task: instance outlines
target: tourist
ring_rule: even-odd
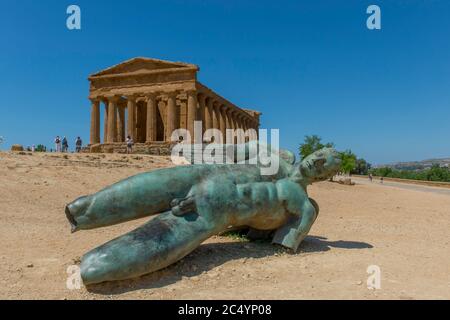
[[[55,139],[55,140],[56,152],[60,152],[62,151],[61,148],[61,140],[59,136],[58,135]]]
[[[81,152],[82,145],[82,141],[80,137],[77,137],[76,142],[75,140],[76,150],[77,153]]]
[[[380,179],[380,183],[383,184],[384,180],[384,177],[381,177]]]
[[[368,176],[370,181],[371,183],[373,181],[373,177],[371,173],[370,172]]]
[[[36,148],[35,149],[35,145],[32,145],[31,151],[34,153]]]
[[[132,136],[127,136],[126,142],[127,148],[127,154],[131,154],[132,152],[132,148],[134,143],[132,138],[130,137]]]
[[[63,140],[62,141],[62,152],[67,152],[68,150],[68,142],[66,137],[64,136]]]

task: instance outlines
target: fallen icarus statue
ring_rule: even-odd
[[[295,157],[290,153],[280,153],[280,163],[278,171],[271,175],[262,175],[259,164],[199,164],[167,168],[136,175],[106,188],[95,194],[79,198],[66,206],[66,215],[72,226],[72,231],[102,227],[152,215],[157,215],[142,226],[91,251],[83,256],[81,262],[81,276],[85,285],[132,278],[147,274],[166,267],[185,257],[208,238],[233,228],[248,227],[253,236],[270,234],[274,231],[272,242],[296,251],[301,241],[305,238],[318,215],[319,210],[317,204],[307,196],[307,186],[313,182],[325,180],[332,176],[339,170],[340,160],[337,152],[332,149],[326,148],[312,154],[299,163],[295,163]]]

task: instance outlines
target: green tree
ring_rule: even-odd
[[[379,168],[374,168],[372,171],[373,175],[383,177],[387,177],[392,176],[393,169],[389,167],[381,167]]]
[[[450,173],[448,169],[449,168],[441,168],[438,164],[434,164],[428,171],[427,169],[426,176],[427,180],[432,181],[450,181]]]
[[[345,173],[349,173],[353,170],[354,170],[356,166],[357,158],[355,154],[350,150],[345,150],[347,151],[341,152],[341,171]]]
[[[46,147],[44,145],[40,144],[36,146],[35,151],[38,152],[44,152],[46,151]]]
[[[302,160],[314,152],[326,147],[334,147],[334,143],[327,143],[323,144],[322,142],[322,138],[317,135],[312,135],[310,136],[306,135],[304,139],[304,142],[300,144],[299,151],[299,153]]]
[[[360,158],[356,160],[356,164],[354,169],[350,172],[353,174],[366,175],[368,174],[370,169],[371,169],[371,164],[366,161],[365,159]]]

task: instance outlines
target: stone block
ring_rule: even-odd
[[[20,152],[24,151],[24,147],[23,146],[18,144],[14,144],[13,146],[12,144],[11,151],[16,152]]]

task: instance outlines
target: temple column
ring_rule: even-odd
[[[202,134],[204,133],[205,129],[204,130],[205,114],[205,105],[204,101],[205,99],[203,94],[198,94],[196,95],[197,99],[197,118],[196,116],[197,121],[201,121],[202,125]]]
[[[108,143],[112,143],[116,141],[116,128],[117,108],[116,104],[117,102],[117,97],[111,97],[109,98],[108,99],[108,119],[107,124],[108,122],[107,135],[107,139]]]
[[[100,101],[97,99],[91,99],[92,104],[91,109],[91,117],[90,138],[90,144],[96,144],[100,143]]]
[[[246,138],[245,131],[246,133],[245,124],[245,116],[243,115],[241,115],[241,119],[240,122],[241,120],[242,136],[242,143],[245,143],[246,142]]]
[[[260,115],[261,115],[260,113],[256,113],[253,119],[254,124],[254,128],[256,132],[255,140],[259,139],[259,135],[260,119]]]
[[[248,141],[254,140],[252,138],[252,134],[250,130],[249,119],[246,117],[244,121],[244,125],[245,131],[248,135],[247,138],[248,136]]]
[[[212,127],[215,129],[220,129],[219,116],[218,108],[219,106],[218,102],[213,102],[212,105],[212,122]]]
[[[103,125],[104,129],[103,136],[103,142],[106,143],[108,142],[107,136],[108,134],[108,102],[107,100],[103,100],[104,108],[104,120]]]
[[[252,130],[251,139],[252,140],[256,140],[256,131],[254,123],[254,121],[252,118],[249,122],[249,129]]]
[[[135,142],[136,136],[136,96],[129,96],[127,97],[128,101],[127,104],[128,116],[127,123],[127,136],[130,136]]]
[[[151,94],[147,94],[147,115],[146,126],[147,124],[146,133],[146,140],[147,144],[149,142],[156,141],[157,129],[157,113],[156,94],[152,93]]]
[[[196,118],[197,104],[198,104],[197,97],[197,92],[194,90],[189,90],[191,91],[187,91],[187,100],[188,98],[187,107],[187,130],[189,131],[191,139],[191,143],[194,142],[194,123]]]
[[[239,115],[237,112],[234,116],[235,127],[236,131],[238,129],[240,129],[240,124]]]
[[[220,131],[222,134],[221,121],[221,114],[220,110],[221,106],[219,102],[215,101],[213,103],[213,128]],[[215,140],[216,143],[223,143],[223,134],[220,140]]]
[[[168,95],[166,115],[166,120],[165,141],[167,142],[171,142],[171,138],[173,131],[177,129],[176,100],[176,92],[172,92],[168,94]]]
[[[204,111],[205,109],[205,117],[204,115],[205,122],[205,130],[207,130],[213,128],[213,102],[212,98],[206,98],[205,96],[206,104]]]
[[[203,133],[210,128],[211,124],[211,118],[208,110],[207,109],[206,100],[206,96],[202,94],[201,96],[200,94],[198,101],[199,101],[200,113],[202,114],[201,119],[202,117],[202,123]]]
[[[236,118],[236,114],[234,110],[231,110],[230,115],[230,121],[231,127],[233,130],[233,132],[231,144],[235,144],[236,142],[234,138],[236,135],[236,131],[235,131],[237,128]]]
[[[239,128],[238,135],[238,143],[244,143],[243,125],[242,124],[242,116],[243,115],[240,114],[236,115],[236,119],[238,130]]]
[[[234,113],[234,111],[232,110],[230,110],[229,115],[229,119],[230,127],[231,129],[235,129]]]
[[[230,110],[226,108],[225,110],[224,108],[224,113],[226,125],[226,133],[227,131],[225,143],[229,144],[228,143],[232,144],[232,123],[230,112]]]
[[[255,119],[254,123],[255,122],[254,126],[256,133],[255,139],[257,139],[255,140],[259,139],[259,129],[260,125],[259,120],[259,116]]]
[[[224,111],[225,123],[225,128],[230,129],[231,129],[230,112],[228,108],[224,108],[223,111]]]
[[[125,128],[125,108],[122,106],[118,106],[117,109],[117,116],[118,114],[117,121],[117,141],[120,142],[124,142]]]
[[[223,140],[224,142],[226,138],[226,130],[225,109],[225,105],[221,105],[218,109],[219,115],[219,120],[220,130],[222,134]]]
[[[253,120],[253,129],[255,130],[254,139],[257,140],[258,138],[259,131],[258,133],[259,126],[256,120]]]

